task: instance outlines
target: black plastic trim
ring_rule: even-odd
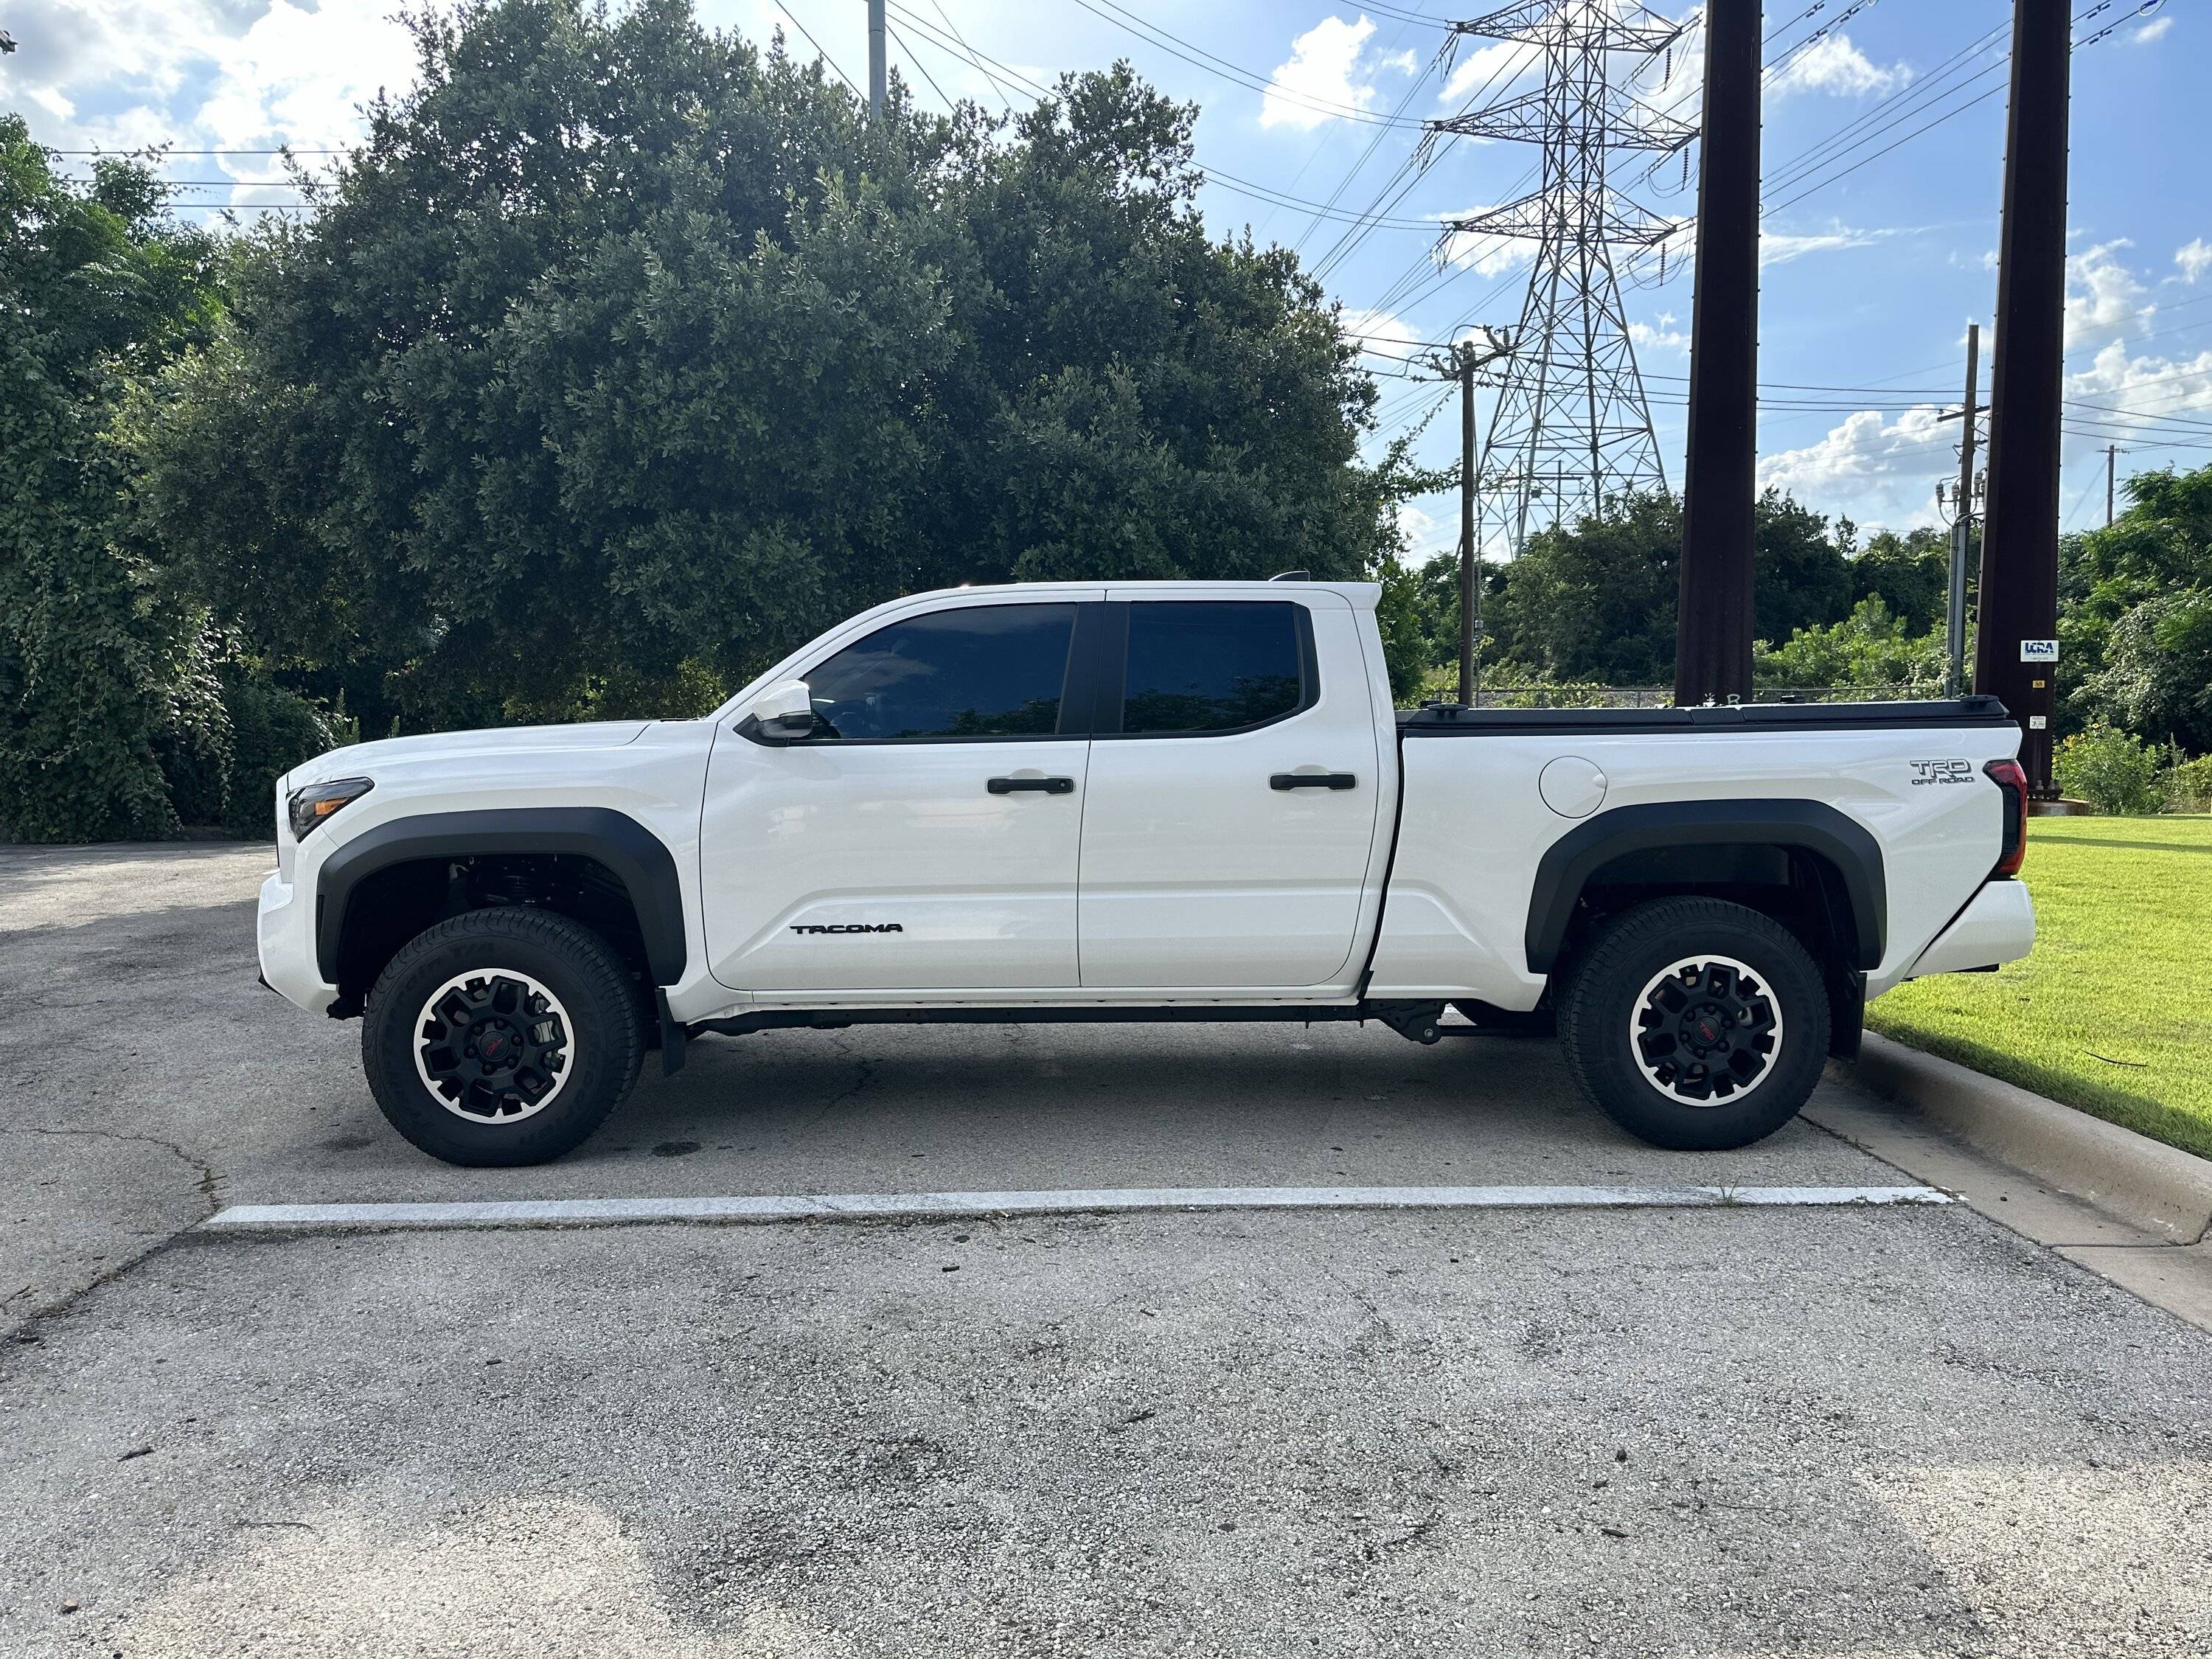
[[[1525,944],[1529,971],[1552,973],[1572,917],[1588,881],[1602,866],[1625,854],[1674,847],[1759,845],[1800,848],[1823,856],[1840,872],[1848,892],[1856,945],[1851,966],[1869,971],[1879,966],[1886,946],[1887,891],[1881,848],[1869,831],[1826,804],[1796,799],[1744,799],[1660,803],[1624,807],[1601,813],[1568,832],[1546,851],[1539,863],[1526,926]]]
[[[1404,712],[1398,716],[1401,734],[1407,738],[1468,737],[1575,732],[1663,733],[1672,732],[1760,733],[1844,729],[1997,727],[2016,724],[1997,698],[1973,696],[1957,699],[1891,702],[1808,704],[1762,704],[1643,708],[1470,709],[1449,705]]]
[[[351,891],[365,878],[386,867],[417,860],[507,854],[574,854],[597,860],[623,882],[632,901],[654,983],[666,986],[682,978],[687,957],[682,896],[675,860],[665,843],[634,819],[610,808],[544,807],[480,810],[427,814],[388,821],[362,832],[333,852],[322,863],[318,878],[318,963],[324,980],[335,983]]]

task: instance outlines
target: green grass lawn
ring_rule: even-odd
[[[2212,817],[2034,817],[2024,873],[2038,911],[2038,939],[2031,957],[1991,975],[1942,975],[1910,982],[1869,1006],[1868,1025],[1894,1039],[1960,1062],[2201,1155],[2212,1158]]]

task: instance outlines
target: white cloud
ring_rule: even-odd
[[[1373,347],[1385,353],[1410,357],[1420,337],[1396,313],[1385,310],[1345,310],[1339,319],[1344,335],[1356,343]]]
[[[1778,96],[1803,91],[1854,97],[1887,93],[1910,82],[1913,71],[1902,63],[1886,69],[1875,64],[1841,32],[1828,35],[1790,59],[1780,72],[1767,82],[1768,90]]]
[[[1373,85],[1352,78],[1375,24],[1362,14],[1354,23],[1330,15],[1293,40],[1291,58],[1273,70],[1273,84],[1262,98],[1261,126],[1287,125],[1310,131],[1336,117],[1326,105],[1366,110],[1377,98]]]
[[[1759,488],[1778,487],[1818,511],[1845,511],[1863,523],[1902,529],[1937,522],[1932,498],[1935,483],[1956,471],[1956,424],[1939,422],[1940,410],[1933,404],[1906,410],[1891,422],[1879,411],[1856,412],[1815,444],[1763,457],[1757,465]]]
[[[1655,324],[1638,320],[1630,322],[1628,331],[1632,343],[1641,350],[1663,349],[1686,354],[1690,343],[1689,332],[1675,326],[1678,319],[1671,313],[1662,313]]]
[[[1524,72],[1541,61],[1538,47],[1524,42],[1503,41],[1488,44],[1459,56],[1437,99],[1438,106],[1456,108],[1480,91],[1486,102],[1496,98]]]
[[[1442,264],[1471,268],[1479,276],[1496,277],[1533,264],[1537,246],[1530,238],[1504,237],[1487,233],[1456,231],[1447,234],[1439,246]],[[1456,219],[1474,217],[1489,210],[1486,207],[1443,216]]]
[[[1836,222],[1827,232],[1802,234],[1762,230],[1759,249],[1759,264],[1762,269],[1790,263],[1811,254],[1864,246],[1899,234],[1895,229],[1869,229],[1850,227]]]
[[[2065,343],[2069,350],[2090,334],[2118,328],[2142,328],[2155,308],[2142,302],[2145,289],[2115,255],[2133,244],[2123,239],[2092,246],[2068,258]]]
[[[398,92],[416,78],[412,39],[392,17],[389,0],[325,0],[313,12],[283,0],[275,1],[222,55],[216,88],[198,112],[199,122],[222,145],[244,147],[287,143],[307,149],[343,145],[362,130],[356,106],[372,99],[381,87]],[[244,158],[255,171],[262,170],[252,158]]]
[[[2208,270],[2212,270],[2212,244],[2200,236],[2178,250],[2174,256],[2175,264],[2180,268],[2183,280],[2193,285]]]
[[[177,148],[333,148],[358,139],[364,127],[356,108],[385,86],[397,91],[413,82],[416,62],[411,37],[393,15],[392,0],[323,0],[313,9],[290,0],[30,0],[10,9],[9,24],[26,49],[0,63],[0,100],[28,105],[52,118],[38,125],[39,141],[60,148],[132,149],[166,142]],[[234,177],[275,176],[274,157],[179,157],[165,168],[173,176],[208,178],[217,167]],[[270,192],[241,185],[226,193],[238,205]],[[195,192],[191,200],[222,203],[225,196]]]
[[[2168,359],[2148,356],[2131,358],[2123,343],[2114,340],[2098,351],[2091,368],[2066,377],[2067,395],[2104,406],[2097,411],[2083,411],[2102,423],[2136,426],[2142,416],[2164,416],[2212,409],[2212,349],[2190,359]]]
[[[2163,38],[2172,27],[2175,19],[2173,14],[2169,13],[2151,21],[2131,33],[2129,38],[2131,44],[2139,45],[2152,44]]]

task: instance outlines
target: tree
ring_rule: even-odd
[[[1848,687],[1884,691],[1892,696],[1932,696],[1940,693],[1948,665],[1942,631],[1915,635],[1905,618],[1892,615],[1884,599],[1877,593],[1861,600],[1845,618],[1830,625],[1797,629],[1781,647],[1760,646],[1755,656],[1754,676],[1759,685],[1802,688]]]
[[[1604,515],[1534,534],[1504,570],[1496,603],[1488,608],[1502,657],[1539,679],[1629,685],[1655,684],[1670,678],[1674,659],[1680,518],[1678,501],[1655,491],[1612,503]]]
[[[347,695],[374,728],[621,712],[692,712],[841,616],[901,592],[974,580],[1379,573],[1401,480],[1356,459],[1375,394],[1314,283],[1284,251],[1211,240],[1192,204],[1191,110],[1154,95],[1127,70],[1073,77],[1013,121],[925,115],[896,87],[879,122],[813,65],[700,28],[683,0],[649,0],[611,15],[574,0],[507,0],[417,20],[419,86],[371,109],[368,142],[342,165],[319,214],[256,240],[222,339],[166,377],[145,428],[149,524],[264,652],[375,665]]]
[[[167,221],[161,189],[144,167],[102,160],[86,185],[60,179],[19,116],[0,115],[0,836],[28,840],[159,836],[175,824],[161,761],[217,752],[221,741],[220,696],[196,622],[158,590],[153,568],[127,539],[121,508],[127,473],[107,433],[131,374],[147,373],[207,335],[215,314],[211,240]]]
[[[2061,547],[2059,689],[2062,726],[2072,732],[2100,719],[2156,743],[2177,742],[2198,751],[2212,750],[2212,465],[2183,475],[2169,469],[2136,474],[2124,483],[2130,507],[2112,526],[2067,538]]]
[[[1850,595],[1852,604],[1876,596],[1911,634],[1918,635],[1947,624],[1951,538],[1946,532],[1923,526],[1901,536],[1888,531],[1878,532],[1849,562]],[[1975,562],[1970,556],[1968,566],[1971,580]]]

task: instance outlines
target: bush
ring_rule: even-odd
[[[2054,776],[2064,794],[2087,801],[2101,812],[2135,816],[2155,812],[2164,805],[2161,751],[2129,733],[2099,722],[2059,743],[2053,758]]]
[[[222,826],[242,839],[273,839],[273,791],[276,780],[293,767],[333,747],[359,740],[353,722],[236,665],[226,665],[222,673],[223,704],[231,726],[231,754],[226,778]]]
[[[275,780],[303,760],[358,738],[354,722],[271,682],[265,674],[240,661],[215,662],[211,653],[221,647],[220,636],[210,634],[198,657],[181,667],[167,720],[155,738],[162,779],[175,818],[188,828],[216,828],[245,840],[272,838]]]
[[[2165,775],[2163,781],[2167,811],[2193,813],[2212,812],[2212,754],[2176,763]]]

